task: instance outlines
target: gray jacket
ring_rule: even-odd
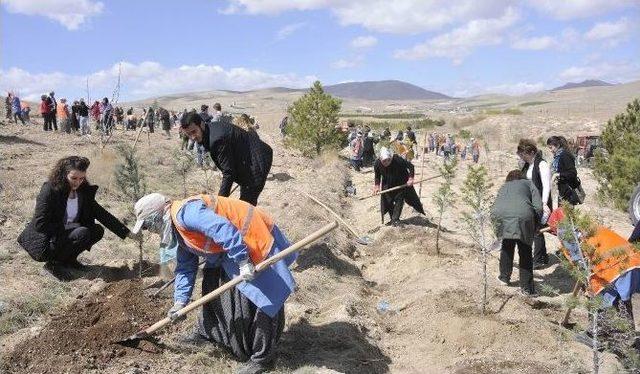
[[[532,245],[533,239],[535,232],[538,228],[538,223],[542,213],[542,202],[539,193],[534,185],[528,180],[516,180],[514,181],[506,182],[499,190],[495,201],[491,211],[491,217],[497,238],[506,239],[516,239],[521,241],[528,245]]]

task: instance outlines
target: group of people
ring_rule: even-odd
[[[478,163],[480,156],[480,145],[477,139],[472,137],[465,142],[464,139],[460,141],[456,141],[454,136],[448,133],[446,134],[440,134],[433,132],[427,135],[427,147],[426,151],[433,153],[448,159],[459,155],[461,160],[465,160],[470,156],[474,163]]]
[[[31,123],[30,118],[30,112],[31,108],[27,102],[22,102],[19,97],[17,93],[8,92],[5,101],[5,112],[6,114],[5,118],[9,121],[13,120],[16,125],[19,119],[22,125],[27,125]]]
[[[259,274],[255,274],[255,265],[289,247],[289,242],[267,213],[256,206],[272,164],[273,150],[255,134],[226,121],[210,118],[206,121],[195,111],[183,114],[180,123],[181,132],[209,154],[223,176],[218,195],[195,195],[186,199],[173,201],[160,193],[147,194],[135,204],[136,224],[130,229],[96,201],[97,186],[90,184],[87,176],[90,160],[80,156],[65,157],[56,163],[37,197],[34,215],[17,240],[35,261],[45,262],[45,268],[55,274],[60,269],[86,269],[77,256],[91,249],[104,235],[103,225],[122,239],[131,238],[138,241],[142,229],[161,235],[161,248],[173,250],[176,262],[175,273],[174,304],[167,314],[171,318],[191,300],[200,258],[206,261],[201,291],[205,294],[239,274],[246,281],[202,308],[195,329],[182,340],[190,345],[213,341],[228,348],[238,359],[248,362],[240,368],[239,373],[261,373],[273,361],[276,345],[284,326],[284,302],[295,288],[295,282],[288,267],[296,257],[292,255]],[[240,185],[240,199],[229,197],[233,183]]]
[[[354,170],[359,172],[363,166],[372,166],[383,147],[410,162],[415,156],[416,137],[415,133],[410,126],[406,127],[405,131],[400,130],[393,139],[389,128],[385,128],[381,134],[377,134],[367,125],[360,128],[351,125],[348,129],[347,141],[349,150],[350,164]]]
[[[534,296],[533,269],[544,269],[549,263],[544,234],[540,230],[545,227],[553,209],[551,190],[554,183],[557,187],[557,207],[564,203],[574,205],[580,204],[583,200],[580,196],[581,185],[575,165],[575,159],[567,147],[566,138],[551,135],[546,144],[553,157],[553,161],[549,164],[543,157],[535,142],[530,139],[520,139],[516,151],[523,165],[520,170],[514,170],[508,173],[505,184],[499,190],[492,211],[492,217],[497,237],[502,240],[500,260],[500,275],[498,279],[505,284],[509,284],[513,262],[514,248],[518,246],[520,277],[520,286],[523,292]]]

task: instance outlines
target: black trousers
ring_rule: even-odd
[[[547,249],[546,246],[544,234],[539,232],[534,235],[533,248],[534,246],[533,261],[534,264],[547,264],[549,260],[548,259]]]
[[[18,119],[19,119],[24,126],[25,124],[25,122],[21,115],[22,114],[16,113],[14,115],[14,121],[17,125]]]
[[[50,116],[50,124],[52,124],[55,131],[58,131],[57,120],[57,116],[55,112],[53,112],[49,114]],[[50,128],[51,130],[51,125]]]
[[[83,251],[88,250],[104,236],[104,228],[99,225],[95,224],[88,227],[82,226],[66,229],[64,234],[54,239],[51,251],[48,255],[49,260],[53,260],[61,262],[69,262],[77,259],[78,255]]]
[[[515,246],[518,245],[519,265],[519,277],[520,287],[525,291],[532,294],[534,291],[533,272],[532,247],[519,240],[513,239],[503,239],[502,244],[499,263],[500,271],[500,278],[505,281],[509,281],[512,273]]]
[[[250,186],[240,185],[240,200],[247,202],[257,207],[258,198],[263,189],[265,184],[264,183],[260,186]]]
[[[381,196],[383,208],[385,210],[389,213],[392,222],[400,219],[402,212],[404,204],[405,193],[402,189],[395,192],[386,193]]]

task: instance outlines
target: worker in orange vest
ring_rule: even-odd
[[[217,343],[231,350],[238,359],[248,362],[241,367],[239,373],[262,373],[273,361],[276,345],[284,326],[284,303],[295,288],[295,282],[288,267],[295,261],[295,253],[255,275],[254,266],[291,245],[266,212],[244,201],[220,196],[196,195],[183,200],[173,201],[158,193],[152,193],[143,197],[135,204],[136,222],[132,232],[136,233],[146,229],[161,236],[161,249],[166,253],[175,252],[176,266],[175,270],[174,305],[168,312],[169,318],[178,318],[174,314],[189,303],[194,286],[200,256],[205,259],[202,284],[202,295],[207,294],[238,275],[242,276],[245,281],[224,293],[217,299],[204,305],[200,314],[194,332],[183,338],[184,343],[199,345],[206,342]]]

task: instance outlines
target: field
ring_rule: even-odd
[[[481,272],[479,257],[460,220],[461,202],[449,211],[443,222],[442,255],[435,255],[435,208],[431,197],[441,183],[437,179],[424,184],[421,193],[428,217],[420,216],[405,206],[402,228],[380,226],[379,201],[375,198],[361,201],[344,195],[345,182],[352,181],[360,197],[369,193],[374,179],[370,167],[356,174],[336,152],[312,160],[284,147],[276,126],[298,94],[265,90],[248,93],[216,92],[158,98],[158,104],[177,110],[220,102],[225,110],[246,112],[258,118],[261,137],[274,148],[274,165],[259,204],[271,214],[292,242],[301,239],[333,218],[301,193],[308,192],[326,203],[361,233],[375,239],[369,246],[359,245],[341,228],[303,252],[292,269],[299,288],[286,304],[286,329],[279,346],[275,373],[569,373],[590,373],[591,349],[573,340],[573,334],[586,326],[588,314],[580,308],[572,314],[573,330],[559,326],[574,281],[553,256],[551,267],[534,273],[537,290],[550,286],[558,294],[544,294],[533,302],[517,294],[517,287],[501,286],[497,280],[497,252],[492,253],[489,264],[490,277],[488,314],[480,314]],[[145,290],[159,281],[157,239],[146,238],[143,268],[147,269],[142,280],[137,280],[138,244],[110,233],[89,252],[83,253],[80,260],[89,265],[88,273],[72,273],[66,282],[54,278],[20,248],[14,240],[31,217],[39,188],[57,159],[73,153],[91,158],[88,178],[100,187],[97,200],[131,226],[131,203],[123,198],[115,186],[114,167],[121,161],[116,146],[134,142],[135,133],[118,130],[105,147],[100,146],[98,135],[88,137],[42,132],[40,124],[27,127],[2,122],[0,130],[0,373],[122,373],[231,372],[238,364],[226,352],[213,346],[197,350],[177,344],[176,338],[190,331],[195,316],[160,333],[158,344],[146,344],[139,349],[122,348],[111,343],[162,317],[171,303],[169,290],[158,300],[151,300]],[[496,193],[508,171],[517,168],[516,143],[522,136],[536,139],[558,133],[570,137],[586,133],[598,133],[608,119],[619,113],[638,91],[640,81],[625,85],[511,97],[486,97],[444,102],[376,102],[345,100],[342,113],[354,113],[358,107],[370,107],[381,118],[399,110],[445,120],[445,125],[432,131],[456,133],[463,128],[484,141],[480,162],[488,168]],[[176,130],[168,140],[159,133],[143,135],[137,147],[149,192],[161,192],[176,198],[205,191],[215,194],[220,177],[195,168],[188,173],[186,186],[176,174],[175,150],[180,146]],[[625,237],[633,230],[626,215],[595,199],[597,185],[589,169],[578,169],[588,197],[583,208]],[[442,159],[430,154],[413,162],[423,175],[434,175]],[[619,373],[622,367],[613,354],[604,352],[602,373]],[[463,162],[453,183],[458,193],[469,162]],[[552,253],[559,242],[547,235],[547,246]],[[140,108],[150,101],[124,104]],[[479,116],[486,110],[500,111],[487,116]],[[421,144],[425,133],[417,133]],[[508,109],[517,108],[517,116]]]

